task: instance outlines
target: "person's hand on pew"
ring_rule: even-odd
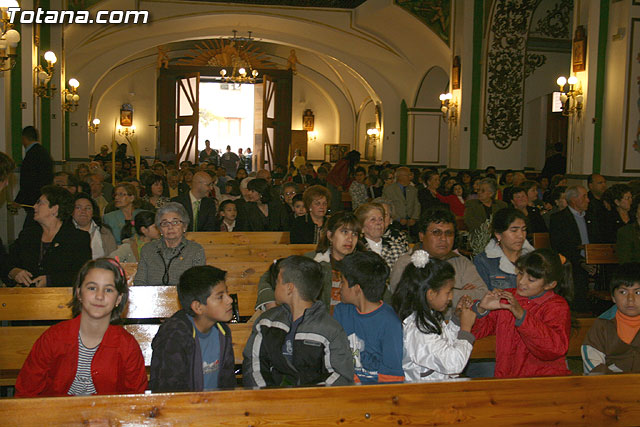
[[[41,275],[32,280],[32,285],[33,283],[35,287],[46,287],[47,283],[47,279],[46,275]]]
[[[580,264],[581,268],[586,271],[589,275],[590,276],[595,276],[597,272],[597,265],[592,265],[588,264],[587,265],[585,261],[581,261]]]
[[[29,287],[32,282],[32,273],[24,269],[16,267],[9,271],[8,275],[10,279],[14,280],[17,284],[25,287]]]

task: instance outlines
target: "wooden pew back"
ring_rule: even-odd
[[[0,417],[5,425],[184,425],[321,425],[422,425],[427,424],[450,425],[456,424],[501,426],[524,425],[637,425],[640,418],[640,407],[637,401],[637,391],[640,386],[640,374],[609,376],[585,376],[514,379],[483,379],[464,381],[337,387],[280,388],[265,390],[238,389],[231,391],[61,398],[11,399],[0,400]]]
[[[550,242],[550,238],[549,233],[534,233],[532,234],[533,238],[533,245],[535,249],[551,248]]]
[[[263,245],[286,244],[290,243],[290,232],[190,232],[185,234],[187,239],[197,242],[203,246],[224,244],[225,245]]]
[[[585,254],[586,264],[618,264],[618,259],[616,253],[616,244],[588,244],[584,245],[585,249]]]

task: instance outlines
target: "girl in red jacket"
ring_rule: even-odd
[[[477,339],[491,335],[496,335],[496,358],[495,377],[520,377],[570,375],[565,357],[568,350],[571,321],[569,306],[565,298],[570,298],[572,289],[571,267],[569,263],[563,262],[558,254],[549,249],[540,249],[523,256],[516,262],[517,276],[517,289],[496,289],[488,293],[473,306],[478,316],[472,331]]]
[[[136,339],[119,326],[110,323],[118,320],[128,300],[128,288],[124,271],[118,262],[109,258],[100,258],[86,263],[80,271],[73,292],[73,298],[70,304],[74,318],[57,324],[47,329],[35,343],[18,376],[16,384],[16,397],[138,393],[143,393],[147,386],[147,378],[142,353]]]

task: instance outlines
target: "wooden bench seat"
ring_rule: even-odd
[[[513,379],[480,379],[463,381],[336,387],[281,388],[265,390],[239,389],[230,391],[60,398],[0,399],[0,417],[5,425],[180,425],[320,425],[455,425],[501,426],[524,425],[577,425],[622,426],[637,425],[640,415],[637,393],[640,383],[640,374],[604,376],[583,376]]]
[[[584,244],[585,252],[585,260],[586,264],[593,265],[618,264],[618,259],[616,253],[616,244]]]
[[[286,232],[192,232],[186,233],[186,238],[195,241],[203,246],[224,244],[243,245],[261,245],[290,244],[290,234],[287,230]]]
[[[215,265],[220,262],[227,262],[231,261],[235,262],[256,261],[260,260],[270,262],[276,259],[286,257],[292,255],[303,255],[308,252],[315,251],[316,245],[312,244],[291,244],[287,245],[283,244],[277,245],[212,245],[204,247],[207,264]]]

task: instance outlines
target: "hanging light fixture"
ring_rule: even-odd
[[[248,32],[248,37],[237,37],[237,30],[233,30],[233,37],[229,45],[228,54],[230,58],[230,64],[220,64],[217,57],[213,57],[208,61],[208,65],[216,67],[219,66],[224,66],[232,68],[230,74],[225,67],[220,70],[220,81],[227,83],[235,83],[239,84],[246,83],[254,83],[259,74],[258,70],[253,69],[250,59],[250,55],[248,49],[249,45],[252,40],[251,31]]]
[[[8,11],[9,8],[19,8],[19,3],[15,0],[0,0],[0,10],[1,14],[0,19],[0,72],[9,71],[15,66],[17,54],[16,48],[20,40],[20,34],[17,30],[13,29],[13,25],[10,23],[10,19]]]
[[[557,78],[556,82],[560,90],[560,99],[562,106],[562,115],[569,116],[575,115],[580,117],[583,106],[583,100],[584,102],[583,94],[579,80],[576,76],[571,76],[567,79],[564,75]],[[568,87],[565,91],[565,87],[568,83]]]
[[[95,134],[98,130],[101,122],[99,118],[94,118],[92,122],[88,126],[88,131]]]

